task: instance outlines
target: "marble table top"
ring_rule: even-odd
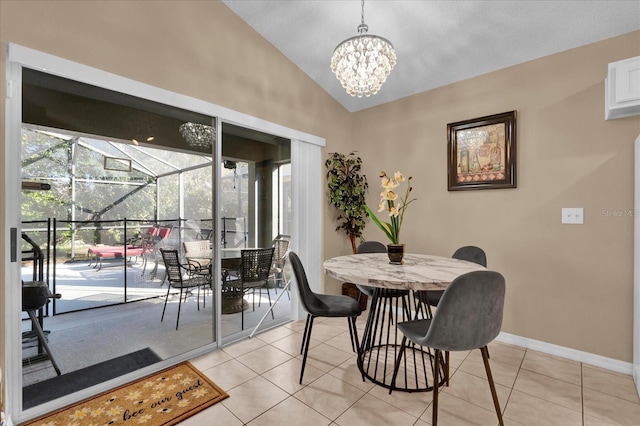
[[[329,259],[324,262],[324,269],[326,274],[334,278],[355,284],[393,289],[432,290],[443,290],[458,276],[472,271],[487,270],[482,266],[472,262],[446,257],[417,254],[404,254],[404,264],[400,265],[390,264],[386,253],[371,253],[341,256]]]

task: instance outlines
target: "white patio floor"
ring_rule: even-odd
[[[85,262],[56,265],[56,290],[63,298],[55,300],[55,316],[51,305],[49,309],[50,316],[44,318],[44,329],[49,331],[48,340],[52,352],[63,374],[72,371],[148,347],[154,350],[161,358],[166,359],[212,342],[214,333],[213,308],[213,297],[211,293],[200,297],[200,310],[198,310],[195,293],[182,304],[180,315],[179,329],[175,331],[178,306],[178,295],[170,295],[164,320],[160,321],[168,284],[163,284],[164,268],[159,265],[157,277],[150,277],[148,270],[143,275],[140,264],[127,267],[127,303],[124,303],[124,268],[122,263],[104,266],[99,270],[94,269]],[[269,304],[267,293],[263,290],[261,295],[256,294],[255,312],[250,295],[245,296],[250,308],[244,311],[245,331],[253,328],[267,311]],[[26,385],[56,376],[49,360],[23,366],[23,384]],[[284,295],[274,307],[275,320],[268,315],[263,325],[267,328],[289,320],[291,310],[290,299]],[[222,315],[222,336],[230,336],[241,331],[241,313]],[[23,359],[37,352],[32,342],[23,346]],[[26,318],[22,323],[23,331],[31,330],[31,322]],[[31,268],[25,268],[23,276],[25,280],[30,280]],[[273,302],[277,296],[275,289],[270,289],[270,295]]]

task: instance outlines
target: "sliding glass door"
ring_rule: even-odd
[[[223,288],[221,325],[223,342],[236,340],[251,333],[270,328],[289,320],[291,316],[291,296],[286,286],[290,276],[286,262],[286,252],[292,235],[280,232],[279,217],[292,213],[289,205],[289,213],[280,212],[282,205],[287,205],[278,201],[282,185],[279,172],[283,165],[291,163],[291,141],[261,132],[223,123],[222,128],[222,161],[220,165],[220,195],[222,284]],[[275,248],[268,277],[259,288],[236,288],[229,282],[229,277],[235,277],[241,272],[242,250],[246,252],[271,247]],[[275,250],[284,245],[284,250]]]
[[[100,368],[103,362],[149,349],[162,361],[217,342],[218,321],[224,340],[232,341],[291,319],[290,272],[285,258],[291,237],[291,140],[224,123],[217,138],[214,118],[26,69],[23,78],[22,178],[26,186],[22,193],[23,251],[41,250],[43,262],[39,266],[29,254],[23,258],[22,279],[29,282],[38,268],[46,272],[41,279],[57,297],[40,307],[40,323],[46,330],[51,355],[44,347],[29,317],[23,312],[23,376],[25,407],[31,407],[32,384],[47,380],[55,387],[57,372],[49,367],[52,357],[63,374],[85,368]],[[210,284],[181,301],[178,289],[170,287],[162,250],[175,250],[183,264],[207,269]],[[264,285],[250,290],[227,284],[229,277],[244,279],[235,272],[242,261],[242,251],[276,247]],[[221,143],[221,157],[216,178],[213,158],[217,143]],[[219,190],[219,209],[213,208]],[[47,190],[34,190],[36,183]],[[217,316],[217,298],[222,308]]]
[[[31,306],[38,319],[35,325],[26,308],[22,315],[23,407],[30,408],[42,399],[42,387],[58,388],[58,372],[65,374],[84,368],[95,369],[97,383],[112,379],[103,363],[122,357],[122,362],[151,352],[150,364],[170,359],[215,343],[218,327],[213,283],[194,290],[182,301],[178,287],[172,287],[168,279],[162,250],[176,251],[183,265],[189,265],[184,244],[194,241],[204,242],[211,267],[216,263],[214,245],[219,243],[214,206],[215,192],[213,159],[217,141],[214,117],[201,114],[35,71],[25,69],[23,73],[22,134],[22,281],[42,281],[57,298],[44,300],[41,306]],[[52,391],[52,398],[65,396]],[[38,324],[44,328],[44,334],[38,332]]]
[[[3,383],[9,398],[4,411],[15,424],[41,414],[45,405],[27,405],[22,390],[31,384],[24,376],[33,365],[40,366],[43,382],[58,376],[43,353],[21,306],[22,286],[9,284],[26,280],[43,281],[52,292],[71,295],[70,287],[53,288],[53,276],[65,268],[72,271],[68,278],[85,293],[77,305],[58,315],[52,305],[64,299],[49,300],[42,309],[44,332],[63,375],[90,360],[91,367],[102,361],[93,355],[126,356],[138,352],[153,355],[129,374],[92,387],[94,394],[180,361],[193,358],[231,342],[302,315],[294,291],[286,291],[289,280],[288,266],[273,265],[268,285],[275,288],[242,297],[249,306],[241,312],[257,315],[237,330],[242,313],[222,314],[222,270],[224,242],[246,244],[248,249],[281,246],[280,239],[298,253],[317,292],[321,281],[321,193],[307,189],[321,187],[321,157],[325,139],[190,97],[145,84],[24,47],[8,43],[6,80],[13,88],[6,101],[6,141],[4,163],[6,238],[4,360]],[[187,263],[184,242],[204,242],[211,267],[211,286],[200,291],[200,310],[192,293],[177,320],[178,299],[163,277],[164,264],[160,249],[175,249]],[[234,212],[222,212],[222,170],[233,165],[223,160],[236,162],[236,185],[246,175],[246,186],[239,192]],[[204,134],[214,134],[211,148],[189,143],[179,128],[188,123],[205,126]],[[57,397],[45,406],[47,410],[72,403],[88,395],[87,391]],[[42,267],[35,273],[29,253],[37,250],[41,251]],[[137,297],[142,281],[144,292],[160,290],[161,296]],[[229,319],[236,328],[223,332],[222,321]],[[143,304],[149,304],[152,315],[142,315]],[[221,218],[244,218],[241,225]],[[22,229],[30,241],[21,244]],[[117,288],[118,303],[110,303]],[[164,320],[160,321],[165,301],[167,305]],[[281,307],[290,311],[289,316],[278,311]],[[40,216],[52,218],[45,225]],[[46,146],[61,145],[48,152]],[[63,351],[74,352],[71,360]],[[109,200],[98,207],[98,199]]]

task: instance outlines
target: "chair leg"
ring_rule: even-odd
[[[441,354],[441,350],[435,349],[434,358],[434,369],[433,373],[434,377],[433,389],[432,418],[432,426],[437,426],[438,403],[439,385],[439,379],[438,374]]]
[[[500,426],[504,426],[501,410],[495,387],[495,384],[492,375],[489,363],[489,356],[487,347],[486,346],[480,349],[483,357],[483,360],[492,395],[493,400],[495,409],[497,414]]]
[[[299,384],[302,384],[303,377],[309,348],[311,334],[314,317],[309,314],[308,318],[309,322],[309,326],[305,344],[304,345],[304,349],[303,360],[301,369],[301,373],[300,377]]]
[[[141,276],[143,276],[146,270],[147,260],[145,256],[143,254],[142,259],[142,271]]]
[[[199,304],[200,296],[200,286],[197,286],[197,309],[199,312],[200,308],[200,302]],[[187,296],[186,294],[185,297],[185,301],[186,303]],[[188,290],[187,293],[188,295]]]
[[[356,325],[356,318],[358,317],[353,316],[355,317],[349,317],[348,320],[349,325],[352,348],[353,351],[359,354],[360,350],[360,345],[357,332]]]
[[[167,304],[169,293],[170,293],[171,285],[169,284],[165,301],[161,318],[161,322],[162,322],[164,317]]]
[[[178,330],[180,313],[181,309],[182,297],[183,293],[183,289],[181,286],[180,290],[179,303],[177,319],[176,324],[176,330]],[[186,296],[185,294],[185,298],[186,300]]]
[[[275,272],[268,278],[272,279],[274,287],[275,294],[277,295],[278,283],[277,273]],[[267,289],[268,287],[268,280],[267,282]]]
[[[287,292],[288,299],[291,300],[291,298],[289,288],[285,287],[287,286],[287,278],[284,271],[284,267],[281,273],[281,275],[282,285],[284,289],[285,290],[282,290]]]
[[[362,379],[364,383],[366,380],[363,368],[362,367],[362,353],[360,343],[358,337],[356,326],[356,321],[357,317],[349,317],[348,320],[350,330],[350,334],[352,341],[352,349],[355,345],[355,350],[357,357],[357,365],[361,373]]]
[[[354,329],[355,327],[351,320],[351,317],[349,317],[348,319],[347,317],[349,327],[350,339],[352,346],[352,351],[356,352],[356,346],[354,343]]]
[[[404,354],[406,346],[407,338],[406,336],[403,336],[400,349],[395,363],[394,368],[392,379],[389,389],[389,394],[391,394],[393,389],[395,388],[395,385],[397,376],[400,366],[403,354]]]
[[[447,387],[449,386],[450,372],[450,353],[449,351],[445,351],[445,382]]]
[[[252,310],[255,311],[255,292],[256,288],[254,287],[252,291]]]
[[[202,285],[203,295],[203,309],[206,309],[206,302],[207,292],[206,290],[207,288],[205,284],[203,287]],[[199,289],[200,291],[200,286]]]
[[[266,289],[268,296],[270,309],[272,305],[272,303],[270,295],[270,291],[268,287],[269,286],[266,286]],[[272,319],[275,319],[274,313],[272,308],[271,311]]]
[[[302,354],[304,349],[304,347],[307,337],[309,327],[309,323],[312,315],[308,314],[307,319],[305,324],[305,328],[303,334],[303,338],[300,350],[300,354]]]
[[[241,330],[244,330],[244,306],[242,305],[241,308]],[[244,302],[244,293],[241,294],[243,294],[242,303],[243,304]]]
[[[248,294],[248,289],[245,293],[245,289],[243,284],[241,287],[242,302],[241,308],[241,330],[244,330],[244,298],[245,294]]]

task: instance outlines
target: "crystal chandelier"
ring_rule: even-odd
[[[392,44],[387,40],[381,37],[367,34],[368,27],[364,22],[364,0],[362,0],[362,6],[361,23],[357,28],[359,35],[349,38],[338,45],[334,51],[331,61],[331,68],[350,96],[367,97],[377,93],[396,64],[396,56]]]
[[[179,127],[179,131],[188,144],[193,148],[210,150],[214,142],[215,136],[215,130],[213,127],[197,123],[188,122],[183,124]]]

